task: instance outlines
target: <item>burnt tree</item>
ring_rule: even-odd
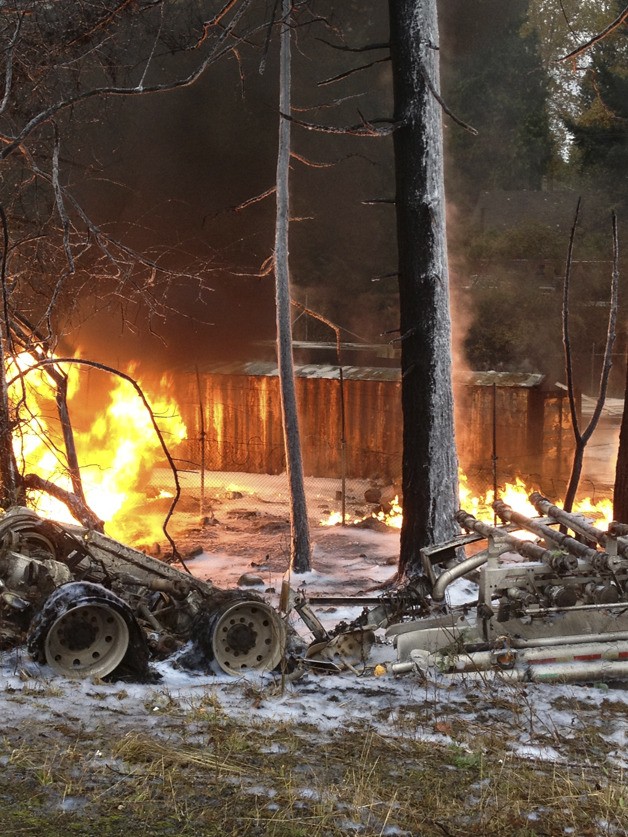
[[[274,259],[277,333],[277,348],[286,467],[290,487],[291,569],[298,574],[310,571],[310,542],[297,405],[292,343],[289,262],[289,229],[290,221],[289,176],[291,145],[290,111],[291,107],[291,0],[283,0],[280,42],[280,113],[276,185],[276,215]]]
[[[453,517],[458,507],[457,458],[454,439],[453,390],[451,376],[451,333],[446,242],[441,111],[439,100],[438,24],[435,0],[396,0],[389,4],[391,49],[396,130],[394,136],[401,346],[403,433],[402,485],[403,493],[403,519],[398,576],[409,575],[420,570],[420,548],[450,537],[458,531]]]
[[[620,430],[618,454],[616,468],[613,501],[613,515],[615,520],[628,524],[628,364],[627,370],[624,406]]]

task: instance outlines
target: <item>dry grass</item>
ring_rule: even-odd
[[[589,746],[600,746],[598,730],[584,726],[565,763],[517,758],[512,751],[513,735],[533,723],[523,702],[501,696],[502,722],[465,721],[455,715],[428,719],[429,707],[420,704],[401,713],[386,735],[366,723],[320,735],[311,723],[241,724],[225,714],[210,694],[183,706],[161,695],[162,723],[125,733],[114,726],[84,733],[63,722],[32,725],[27,734],[7,733],[0,743],[0,794],[3,801],[1,835],[122,835],[137,829],[149,835],[272,835],[276,837],[334,837],[347,834],[465,837],[474,833],[488,837],[551,837],[569,834],[585,837],[626,834],[628,827],[628,793],[622,771],[590,759],[574,759]],[[424,741],[427,722],[442,741]],[[560,743],[551,730],[544,732],[554,746]],[[252,706],[261,696],[251,695]]]

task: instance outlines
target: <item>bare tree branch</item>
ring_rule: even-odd
[[[442,97],[434,85],[429,75],[426,70],[422,61],[419,61],[420,70],[424,80],[433,97],[434,97],[444,112],[456,123],[469,133],[475,136],[478,136],[478,130],[466,123],[454,114],[444,101]]]
[[[306,158],[303,156],[291,150],[291,159],[296,160],[301,163],[307,167],[317,169],[321,169],[333,167],[336,164],[333,162],[315,162]]]
[[[628,5],[611,23],[600,32],[592,37],[586,42],[558,60],[559,63],[567,60],[574,59],[586,51],[591,47],[605,38],[619,27],[623,23],[628,19]]]
[[[326,126],[297,119],[289,115],[281,114],[281,116],[308,130],[316,132],[340,135],[347,135],[365,137],[378,137],[389,136],[396,130],[404,125],[406,121],[396,122],[387,118],[377,119],[368,121],[364,119],[361,123],[357,125],[344,127]],[[387,127],[375,127],[384,123]]]
[[[63,244],[71,275],[75,272],[75,264],[70,244],[69,232],[70,230],[70,222],[65,207],[63,196],[63,192],[60,184],[59,175],[60,137],[56,123],[53,123],[54,139],[52,162],[51,181],[57,209],[62,226],[63,236]]]
[[[237,212],[249,207],[250,206],[260,202],[267,198],[276,193],[276,186],[274,186],[260,194],[245,201],[232,209]]]
[[[565,370],[572,426],[577,445],[581,440],[576,403],[569,324],[569,297],[571,274],[573,259],[573,251],[581,204],[581,197],[579,197],[577,203],[573,222],[570,234],[563,286],[562,315],[563,339],[565,358]]]
[[[203,32],[201,36],[191,49],[198,49],[207,39],[212,28],[218,26],[226,15],[236,6],[239,0],[228,0],[219,11],[210,20],[203,22]]]
[[[384,49],[389,49],[390,45],[389,42],[382,42],[364,45],[359,47],[351,47],[347,45],[343,45],[335,44],[327,40],[321,38],[317,38],[318,41],[336,50],[354,53],[359,53]]]
[[[24,476],[24,484],[26,488],[48,494],[63,503],[70,511],[79,523],[87,528],[102,532],[104,531],[104,524],[75,493],[66,490],[56,484],[32,472]]]
[[[348,101],[359,99],[364,97],[367,94],[364,92],[357,93],[321,102],[311,105],[298,107],[293,105],[292,110],[293,112],[304,113],[315,111],[325,110],[333,108]]]
[[[346,79],[354,74],[373,67],[381,63],[386,63],[390,61],[390,56],[385,57],[371,62],[348,70],[335,76],[328,78],[318,82],[317,86],[321,87]]]
[[[334,332],[336,341],[336,352],[338,364],[341,365],[341,327],[334,323],[323,315],[307,307],[301,303],[293,299],[292,298],[291,303],[293,306],[307,315],[321,322],[329,327]]]
[[[223,47],[224,42],[230,37],[235,27],[248,7],[252,4],[253,0],[240,0],[240,6],[233,18],[219,35],[211,51],[192,72],[182,78],[146,86],[136,85],[129,87],[106,86],[96,87],[64,98],[42,110],[31,118],[14,137],[5,137],[5,146],[0,153],[0,160],[5,159],[18,148],[33,131],[59,113],[69,109],[79,103],[98,97],[124,97],[165,92],[191,86],[200,79],[210,65],[220,57],[230,51],[231,47]]]
[[[160,23],[152,43],[151,49],[146,61],[138,86],[141,89],[143,89],[146,76],[148,72],[156,50],[163,27],[164,19],[164,7],[162,4],[161,8]]]
[[[605,402],[609,377],[612,366],[612,356],[613,348],[616,338],[616,326],[618,306],[619,271],[619,248],[616,216],[613,212],[612,219],[613,262],[611,279],[610,302],[608,324],[604,358],[596,404],[590,420],[584,432],[580,433],[576,425],[574,429],[576,444],[570,477],[563,506],[568,513],[572,509],[582,471],[585,447],[597,426]],[[570,406],[572,413],[572,422],[575,415],[575,395],[572,375],[568,371],[568,387]],[[563,312],[564,322],[566,321],[565,310]],[[563,308],[567,304],[564,297]],[[566,344],[566,358],[568,357]]]
[[[5,51],[6,55],[5,64],[5,81],[3,98],[0,104],[0,115],[4,112],[8,104],[12,88],[13,73],[14,53],[15,48],[20,32],[24,15],[19,15],[18,19],[12,39],[8,44]]]
[[[612,218],[613,265],[612,271],[607,334],[603,364],[600,380],[598,399],[589,423],[582,435],[582,440],[585,445],[594,431],[598,422],[605,402],[610,372],[612,365],[612,352],[616,337],[616,327],[618,307],[619,272],[619,247],[617,217],[613,211]]]

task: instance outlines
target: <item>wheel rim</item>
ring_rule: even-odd
[[[126,653],[129,642],[129,629],[123,617],[108,605],[91,603],[73,608],[67,611],[54,622],[45,639],[45,654],[47,663],[57,672],[69,677],[104,676],[110,673],[120,664]]]
[[[215,660],[222,670],[230,674],[242,674],[249,670],[268,671],[276,667],[282,658],[285,644],[285,627],[273,609],[264,603],[254,601],[238,602],[227,608],[218,619],[215,626],[212,641]]]

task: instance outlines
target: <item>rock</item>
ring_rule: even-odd
[[[365,529],[369,529],[380,532],[389,532],[390,530],[383,521],[380,521],[373,517],[368,517],[353,524],[356,528]]]
[[[364,498],[367,503],[374,504],[379,504],[381,500],[382,492],[380,488],[376,487],[371,487],[366,490],[364,494]]]
[[[196,546],[188,551],[185,557],[186,560],[190,560],[203,554],[204,550],[202,546]]]
[[[380,499],[379,501],[382,506],[390,506],[395,500],[395,498],[401,498],[401,488],[396,485],[392,484],[381,490]]]
[[[251,587],[264,585],[264,580],[260,576],[250,573],[244,573],[239,577],[237,584],[239,586]]]

